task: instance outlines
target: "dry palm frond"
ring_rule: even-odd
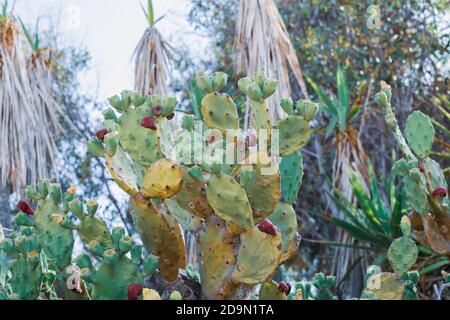
[[[277,8],[272,0],[240,0],[239,15],[237,21],[235,39],[234,43],[236,56],[235,73],[239,74],[244,72],[249,75],[253,75],[256,71],[263,71],[267,74],[269,78],[277,79],[279,83],[278,89],[273,96],[269,98],[268,105],[273,121],[275,121],[285,116],[285,115],[278,103],[281,98],[286,98],[291,96],[291,88],[289,78],[289,71],[291,70],[301,89],[304,96],[308,96],[301,70],[295,51],[290,41],[285,25]],[[246,116],[246,124],[249,114],[248,110],[250,106],[247,103]]]
[[[351,180],[353,175],[357,177],[362,187],[367,191],[369,191],[368,183],[369,179],[367,175],[368,170],[367,165],[367,156],[355,131],[349,125],[343,134],[337,133],[335,142],[336,150],[336,155],[333,162],[332,171],[332,179],[334,187],[338,189],[345,199],[352,203],[356,202],[353,194]],[[361,262],[357,273],[352,272],[350,275],[356,277],[349,282],[357,285],[359,279],[368,267],[367,259],[365,251],[361,250],[356,250],[343,247],[336,248],[333,271],[338,280],[342,280],[355,263]],[[351,244],[355,244],[355,239],[348,234],[345,230],[339,229],[336,240],[340,243]],[[340,210],[333,210],[338,218],[345,218]],[[353,290],[352,293],[348,292],[349,296],[356,291],[359,288],[348,288]]]
[[[26,184],[35,182],[40,177],[49,177],[55,151],[54,135],[60,128],[57,118],[57,111],[51,92],[52,85],[51,76],[44,59],[36,53],[29,59],[25,59],[19,48],[18,38],[19,34],[18,28],[11,17],[0,23],[0,89],[0,132],[2,139],[0,139],[0,186],[3,187],[10,183],[13,191],[21,191]]]
[[[167,94],[167,82],[170,76],[169,68],[172,57],[172,48],[165,42],[160,33],[154,26],[149,26],[140,40],[134,52],[135,62],[135,89],[144,95],[155,94]]]

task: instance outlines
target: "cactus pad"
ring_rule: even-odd
[[[183,173],[182,168],[169,160],[161,159],[151,165],[145,175],[142,187],[142,195],[147,198],[159,198],[164,199],[172,197],[173,195],[177,193],[181,186],[181,182],[183,177]]]
[[[279,154],[284,157],[293,153],[297,151],[307,143],[309,139],[310,135],[310,123],[303,118],[299,116],[291,115],[284,119],[278,121],[277,125],[277,129],[279,129]]]
[[[406,196],[412,208],[418,212],[423,216],[427,215],[429,208],[428,200],[424,181],[421,181],[424,179],[422,173],[420,176],[420,180],[415,179],[412,175],[405,176],[403,181],[404,183],[404,188]]]
[[[202,295],[207,299],[229,299],[233,295],[235,287],[230,278],[230,269],[236,264],[236,254],[239,237],[231,235],[226,228],[225,222],[217,216],[213,215],[207,221],[207,227],[200,231],[198,235],[200,258],[200,271],[202,287]]]
[[[281,255],[281,237],[279,231],[275,236],[262,232],[258,228],[254,227],[247,230],[240,236],[241,242],[237,258],[237,264],[233,274],[233,279],[234,279],[247,284],[255,284],[264,282],[271,278],[280,263]]]
[[[402,237],[394,240],[391,244],[389,248],[387,256],[392,267],[396,273],[402,274],[409,270],[413,266],[417,259],[418,255],[418,251],[417,247],[415,243],[411,238],[407,237]]]
[[[298,193],[302,182],[303,176],[303,162],[302,157],[300,152],[295,152],[287,156],[283,157],[280,163],[281,185],[281,193],[284,201],[291,204],[295,202],[298,197]]]
[[[204,122],[210,128],[214,128],[219,130],[223,133],[225,133],[226,129],[239,129],[239,121],[238,117],[237,108],[233,100],[229,96],[225,94],[220,94],[215,92],[207,95],[203,98],[201,105],[201,110]]]
[[[206,188],[205,184],[197,181],[187,173],[183,178],[179,192],[175,195],[175,199],[181,208],[193,213],[199,217],[203,218],[207,218],[213,213],[213,209],[209,204],[206,195]]]
[[[251,206],[253,210],[253,216],[255,223],[257,223],[263,220],[271,213],[272,213],[281,195],[280,188],[280,174],[277,167],[273,166],[276,170],[269,175],[264,174],[261,170],[265,167],[259,163],[258,165],[245,167],[240,170],[240,183],[243,187],[246,193]]]
[[[186,262],[186,250],[183,235],[181,229],[173,216],[164,211],[162,208],[157,208],[150,202],[145,199],[142,196],[138,195],[132,198],[131,205],[131,209],[130,213],[134,223],[148,252],[153,254],[159,257],[159,261],[158,268],[167,281],[172,281],[177,278],[179,268],[185,268]]]
[[[287,300],[287,296],[282,292],[279,290],[278,285],[275,281],[271,280],[270,281],[264,282],[261,286],[259,293],[259,300]]]
[[[220,175],[213,175],[208,182],[206,190],[207,198],[211,206],[217,215],[223,219],[234,223],[245,229],[251,228],[253,225],[252,211],[246,194],[244,190],[234,178],[228,175],[222,174]]]
[[[405,132],[406,138],[410,147],[416,155],[420,158],[424,158],[428,156],[431,150],[434,139],[435,130],[428,116],[419,111],[414,111],[408,118],[406,122]]]
[[[135,177],[131,163],[126,154],[119,145],[114,156],[105,155],[105,162],[108,169],[112,177],[120,188],[132,196],[136,195],[138,193],[138,189]]]
[[[293,205],[282,203],[278,203],[274,211],[268,218],[281,232],[282,248],[282,255],[281,262],[285,261],[297,254],[298,247],[300,240],[300,235],[297,234],[297,220],[295,211],[292,206]]]
[[[151,165],[151,163],[159,159],[162,155],[162,153],[159,146],[158,131],[143,127],[141,124],[142,119],[152,113],[150,105],[143,105],[133,109],[129,109],[120,116],[118,129],[120,145],[129,155],[131,159],[147,167]]]

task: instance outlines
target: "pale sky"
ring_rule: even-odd
[[[69,43],[85,45],[88,49],[92,57],[92,68],[85,74],[81,76],[82,90],[97,95],[100,102],[124,89],[133,89],[133,70],[131,57],[135,47],[147,26],[146,20],[139,3],[147,4],[145,0],[16,0],[14,14],[20,16],[27,24],[34,23],[39,16],[43,17],[40,23],[41,28],[48,28],[49,24],[45,16],[59,14],[61,20],[57,28]],[[194,33],[186,18],[190,7],[190,0],[154,0],[155,18],[166,15],[156,26],[172,46],[188,45],[193,55],[200,54],[207,45],[207,39]]]

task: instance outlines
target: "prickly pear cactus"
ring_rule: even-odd
[[[405,133],[408,144],[411,148],[414,153],[421,159],[428,157],[432,147],[434,139],[435,131],[433,126],[428,116],[419,111],[414,111],[408,118],[406,122]]]
[[[213,175],[207,184],[206,191],[208,200],[215,213],[224,220],[234,223],[245,229],[253,227],[253,223],[252,211],[246,192],[232,176],[221,174],[219,175]]]
[[[371,267],[367,274],[366,287],[361,298],[373,299],[392,300],[401,300],[406,299],[411,300],[417,298],[417,290],[415,286],[418,281],[418,272],[407,272],[415,263],[418,257],[418,249],[414,241],[410,238],[411,232],[411,222],[407,216],[403,216],[401,222],[401,228],[403,236],[393,241],[388,250],[387,256],[394,273],[384,272],[380,272],[379,268]]]
[[[280,175],[278,167],[269,162],[269,164],[262,164],[259,162],[253,166],[244,167],[239,171],[240,182],[246,193],[253,212],[253,217],[255,224],[265,219],[268,215],[272,213],[280,198],[281,193],[280,190]]]
[[[302,173],[299,149],[307,143],[311,130],[311,123],[317,112],[317,106],[309,101],[297,102],[287,117],[273,127],[265,101],[276,90],[277,82],[260,73],[238,81],[239,88],[252,102],[252,124],[256,130],[265,129],[265,145],[271,150],[264,154],[257,146],[257,134],[236,132],[240,125],[237,107],[229,95],[219,93],[227,84],[228,76],[220,71],[211,76],[202,75],[197,78],[197,85],[205,94],[201,103],[201,121],[186,114],[179,131],[170,130],[169,124],[177,102],[172,98],[153,96],[143,97],[136,93],[125,92],[110,99],[112,107],[105,111],[103,127],[88,143],[88,148],[94,155],[103,156],[112,177],[120,188],[130,195],[131,211],[133,222],[147,250],[159,258],[158,269],[167,281],[177,280],[179,269],[186,268],[186,252],[182,228],[194,234],[199,244],[200,274],[203,298],[230,299],[250,297],[257,284],[270,282],[279,265],[296,254],[300,238],[296,232],[297,224],[294,208],[289,204],[294,202],[300,186]],[[281,149],[279,153],[274,149],[278,144],[275,128],[281,132]],[[282,175],[276,158],[279,154],[285,157]],[[282,189],[287,203],[279,203]],[[198,151],[202,151],[201,158],[197,158]],[[207,132],[197,132],[198,127]],[[201,143],[191,143],[198,138]]]
[[[336,283],[336,278],[333,276],[329,276],[322,273],[316,273],[311,281],[300,281],[295,284],[295,290],[290,297],[291,299],[296,300],[337,300],[337,296],[333,294],[333,289]]]
[[[20,233],[12,237],[0,240],[0,251],[6,252],[13,260],[11,268],[11,284],[10,293],[6,292],[5,299],[36,300],[40,294],[41,284],[44,277],[44,272],[41,263],[41,246],[33,227],[22,227]]]
[[[415,239],[441,255],[450,255],[450,210],[448,196],[448,187],[443,172],[438,163],[429,157],[434,139],[435,132],[430,118],[418,110],[414,112],[406,120],[405,139],[398,125],[391,103],[391,88],[386,84],[382,82],[382,90],[375,97],[376,101],[385,107],[385,119],[388,126],[391,130],[405,158],[398,160],[393,167],[393,171],[402,177],[406,196],[412,211],[410,215],[414,223],[412,232]]]
[[[271,280],[271,281],[264,282],[261,286],[259,293],[259,300],[287,300],[287,296],[285,292],[282,291],[284,290],[280,290],[280,286],[275,281]]]
[[[63,227],[69,230],[76,230],[82,241],[88,243],[93,240],[94,240],[101,244],[104,248],[109,249],[113,247],[112,242],[110,237],[108,228],[105,222],[95,216],[98,206],[96,200],[88,200],[86,204],[87,209],[87,213],[84,212],[83,203],[77,198],[69,202],[70,211],[79,219],[80,223],[78,224],[74,224],[68,216],[54,215],[53,219]]]
[[[268,218],[281,232],[282,242],[282,252],[281,263],[288,260],[297,254],[297,249],[299,245],[300,241],[300,236],[297,232],[297,220],[295,211],[292,205],[284,203],[278,203],[273,212]]]
[[[284,202],[292,204],[296,201],[303,177],[303,162],[302,157],[300,152],[295,152],[287,156],[283,157],[280,163],[281,185],[281,191]]]
[[[84,255],[77,258],[77,264],[81,271],[81,276],[83,280],[92,285],[90,296],[95,300],[126,300],[128,297],[128,287],[132,284],[143,284],[144,276],[144,271],[139,270],[139,263],[141,259],[142,248],[133,243],[131,237],[127,236],[123,228],[114,228],[110,236],[114,246],[110,249],[105,249],[100,243],[95,240],[90,241],[88,245],[89,251],[94,255],[101,259],[99,266],[94,268],[88,256]],[[126,256],[129,251],[131,254],[131,259]],[[151,272],[155,270],[145,270]]]
[[[142,195],[147,198],[158,198],[163,199],[170,198],[178,192],[181,186],[181,182],[183,177],[183,173],[181,167],[170,161],[163,159],[161,159],[152,164],[145,174],[142,187]]]
[[[199,217],[207,219],[213,212],[213,209],[210,205],[207,199],[206,192],[206,188],[205,183],[200,182],[194,179],[191,175],[187,174],[183,178],[179,192],[175,196],[177,203],[184,209],[194,214]]]
[[[44,252],[56,270],[62,270],[70,264],[74,240],[72,231],[64,228],[55,221],[55,216],[66,218],[69,208],[67,203],[73,199],[73,190],[69,189],[64,195],[59,184],[52,183],[48,180],[40,180],[38,184],[38,191],[32,186],[28,186],[25,190],[27,197],[38,202],[37,208],[33,211],[25,207],[23,201],[19,202],[17,206],[21,211],[15,218],[16,224],[26,226],[34,226],[36,236],[41,244]]]

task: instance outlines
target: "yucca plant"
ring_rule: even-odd
[[[172,58],[172,49],[168,43],[164,40],[161,34],[155,26],[157,22],[161,20],[163,16],[155,20],[152,0],[148,0],[146,9],[142,4],[141,6],[148,23],[148,26],[140,40],[134,52],[135,74],[135,89],[144,95],[153,94],[167,94],[167,85],[170,75],[169,69]]]
[[[365,92],[365,86],[362,87],[354,103],[350,102],[350,94],[344,70],[339,66],[336,73],[336,80],[337,96],[332,95],[328,95],[310,78],[306,78],[321,101],[321,108],[328,117],[328,123],[326,127],[326,131],[328,135],[334,135],[334,141],[333,145],[335,152],[332,167],[332,185],[339,189],[343,197],[351,203],[356,203],[356,198],[351,187],[352,174],[359,178],[361,186],[364,190],[369,190],[369,183],[367,174],[368,158],[359,138],[359,133],[352,127],[351,123],[359,113],[362,99]],[[334,272],[338,280],[341,280],[351,267],[360,259],[359,255],[366,256],[365,252],[358,253],[346,247],[342,247],[336,249],[334,263]],[[368,265],[367,259],[363,258],[363,262],[360,266],[359,275],[354,274],[354,280],[355,286],[352,290],[351,295],[354,296],[358,294],[358,283],[362,281],[362,277]],[[340,243],[351,245],[355,243],[355,239],[343,229],[339,229],[335,240]],[[329,203],[333,216],[337,218],[346,219],[345,214],[330,201]]]
[[[252,75],[256,72],[261,71],[265,72],[269,78],[279,80],[278,88],[274,95],[268,100],[268,106],[272,117],[272,121],[276,121],[286,116],[279,104],[280,99],[291,97],[290,70],[298,83],[305,98],[308,97],[306,86],[304,82],[301,69],[294,49],[281,16],[273,0],[241,0],[240,2],[235,34],[234,47],[236,58],[234,69],[236,74]],[[246,129],[250,124],[250,112],[251,104],[248,100],[244,119]]]
[[[384,252],[389,246],[392,240],[401,236],[400,223],[401,217],[406,214],[402,191],[396,188],[393,178],[388,179],[390,180],[383,179],[384,190],[380,190],[378,186],[378,182],[374,173],[369,171],[369,191],[364,188],[355,174],[351,172],[351,189],[355,199],[354,203],[350,201],[335,187],[330,196],[336,206],[344,215],[346,219],[331,216],[325,218],[346,231],[356,239],[365,244],[372,250],[378,250]],[[388,201],[385,201],[385,195]]]
[[[396,187],[395,176],[392,176],[388,179],[383,178],[380,183],[374,173],[370,168],[369,175],[369,190],[364,189],[356,176],[352,174],[351,187],[356,199],[355,203],[348,201],[339,190],[334,189],[330,196],[338,209],[345,214],[345,219],[329,216],[320,216],[348,233],[358,241],[358,245],[349,245],[333,242],[322,242],[326,244],[337,246],[344,246],[352,250],[364,249],[370,256],[369,264],[382,266],[387,260],[387,252],[392,241],[402,235],[401,226],[401,218],[409,213],[403,190]],[[431,275],[423,278],[423,283],[428,283],[428,287],[435,281],[434,277],[442,267],[450,264],[448,257],[439,255],[422,245],[418,245],[420,255],[415,267],[421,275]]]

